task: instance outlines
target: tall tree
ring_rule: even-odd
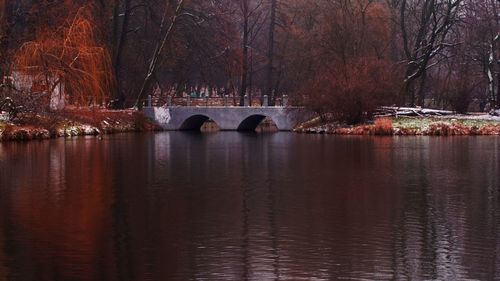
[[[8,66],[9,54],[8,56],[9,50],[9,44],[11,40],[12,31],[13,23],[14,25],[13,18],[13,2],[15,1],[9,0],[0,0],[0,81],[6,73]]]
[[[130,14],[132,10],[131,7],[131,0],[115,0],[113,10],[112,47],[112,56],[114,75],[116,80],[116,84],[114,98],[117,99],[119,107],[123,107],[125,102],[125,96],[122,90],[121,86],[120,75],[120,71],[122,64],[123,54],[126,43],[128,37],[129,29],[129,24]],[[123,10],[121,10],[122,3],[123,1]]]
[[[248,61],[249,39],[249,21],[250,15],[249,0],[241,0],[241,4],[242,22],[243,20],[242,29],[242,61],[241,82],[239,98],[239,105],[242,106],[244,105],[244,98],[247,92],[247,88],[248,84],[247,85],[248,71]]]
[[[39,33],[34,40],[26,42],[17,50],[14,61],[16,69],[22,73],[21,78],[40,83],[43,88],[43,94],[47,97],[43,100],[49,101],[56,88],[63,89],[58,92],[67,96],[68,100],[83,105],[88,104],[90,98],[94,103],[101,104],[109,94],[113,83],[110,55],[105,45],[101,43],[96,33],[97,28],[93,17],[94,13],[91,6],[85,6],[78,9],[76,13],[69,16],[62,27]]]
[[[448,34],[457,21],[461,6],[462,0],[418,0],[414,1],[406,0],[401,0],[400,7],[400,20],[401,35],[403,43],[403,49],[407,64],[405,74],[403,90],[404,99],[408,98],[411,105],[418,104],[422,106],[424,105],[426,77],[429,69],[437,64],[440,60],[432,62],[434,59],[442,55],[445,49],[456,44],[453,42],[449,42]],[[420,78],[420,83],[417,90],[414,84]]]
[[[148,70],[143,82],[136,101],[136,106],[141,107],[142,105],[141,101],[145,98],[155,74],[158,67],[160,63],[160,57],[168,42],[172,36],[173,33],[184,4],[184,0],[179,0],[176,5],[173,16],[171,17],[169,25],[167,19],[170,5],[167,5],[161,21],[160,29],[163,33],[163,35],[157,43],[154,51],[151,58]],[[165,28],[168,24],[168,26],[165,30]]]
[[[276,100],[276,96],[274,93],[273,85],[274,56],[275,32],[276,20],[277,0],[271,0],[271,11],[269,31],[268,42],[267,64],[266,83],[266,93],[271,99],[272,106],[274,105]]]

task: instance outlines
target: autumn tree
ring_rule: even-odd
[[[35,39],[24,43],[15,54],[15,64],[16,71],[20,72],[24,78],[33,81],[37,81],[43,85],[47,102],[57,87],[65,89],[59,93],[64,93],[70,102],[81,104],[88,104],[90,99],[95,103],[101,104],[109,94],[113,84],[113,80],[110,57],[106,47],[97,42],[96,28],[92,16],[92,8],[88,5],[77,10],[75,15],[67,19],[65,24],[54,30],[40,30]]]
[[[303,91],[308,93],[305,101],[309,108],[315,111],[323,118],[344,122],[348,124],[355,124],[371,118],[374,111],[380,106],[391,102],[395,84],[394,77],[393,66],[386,61],[375,57],[362,57],[351,60],[349,64],[327,65],[310,81],[306,85]]]
[[[325,116],[330,115],[337,119],[351,123],[358,122],[370,117],[376,107],[385,103],[390,103],[395,88],[392,77],[395,77],[394,64],[387,55],[389,43],[390,29],[387,7],[381,2],[360,0],[354,1],[325,0],[310,6],[305,0],[296,8],[297,14],[301,15],[301,19],[296,21],[292,30],[296,44],[303,47],[292,50],[292,60],[299,60],[289,67],[295,68],[290,73],[302,81],[297,87],[298,93],[308,106]]]

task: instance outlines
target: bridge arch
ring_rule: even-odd
[[[277,123],[268,116],[261,114],[254,114],[247,117],[242,121],[240,123],[237,129],[239,131],[255,131],[261,122],[268,118],[275,124]]]
[[[193,131],[200,130],[204,123],[210,120],[214,122],[211,118],[206,115],[200,114],[196,114],[190,116],[182,122],[182,123],[179,128],[179,130],[184,131]]]
[[[216,131],[217,128],[222,131],[245,130],[252,130],[256,128],[262,132],[275,130],[275,126],[268,126],[271,122],[265,122],[262,127],[257,125],[266,117],[269,117],[274,123],[279,130],[292,130],[295,125],[315,117],[315,115],[300,108],[259,107],[147,107],[143,109],[145,115],[158,123],[166,130],[192,130],[206,127],[210,131]],[[206,120],[214,120],[210,125]]]

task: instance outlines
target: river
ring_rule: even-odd
[[[62,139],[38,142],[0,144],[0,280],[425,280],[500,280],[500,137],[347,137],[280,133],[263,135],[239,133],[202,134],[171,132],[154,134],[127,134],[94,138]]]

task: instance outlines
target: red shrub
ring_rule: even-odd
[[[381,119],[376,119],[374,124],[374,128],[373,130],[375,135],[392,135],[394,130],[393,129],[393,124],[391,119],[387,118],[379,118]]]
[[[371,117],[374,110],[379,106],[391,102],[396,92],[395,81],[391,65],[386,61],[370,57],[364,57],[344,64],[333,65],[326,69],[320,71],[312,80],[307,83],[302,92],[307,93],[306,104],[309,108],[322,115],[329,113],[337,120],[351,124],[355,124],[363,121]]]

